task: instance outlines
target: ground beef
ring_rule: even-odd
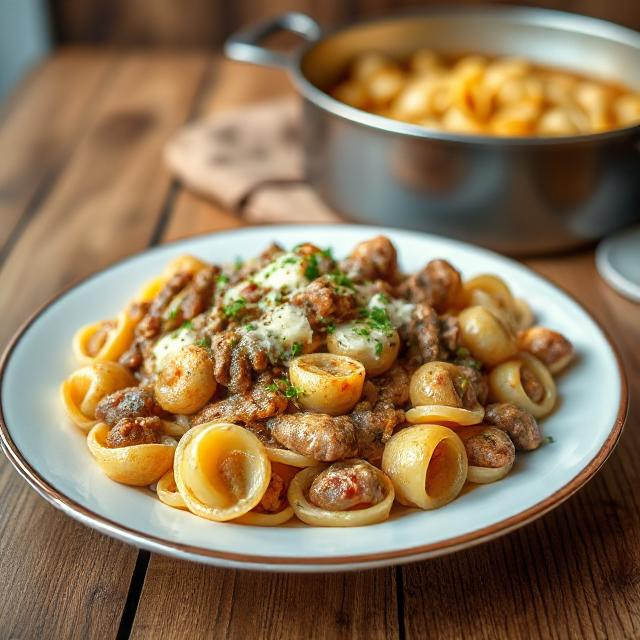
[[[153,392],[143,387],[129,387],[117,391],[106,396],[98,403],[95,413],[95,418],[113,427],[121,420],[127,418],[162,416],[167,415],[154,398]]]
[[[458,365],[459,370],[468,380],[472,387],[476,399],[481,405],[485,405],[488,397],[489,389],[487,377],[480,371],[472,367]]]
[[[508,434],[512,440],[516,448],[520,450],[532,450],[538,448],[543,440],[536,419],[528,413],[509,403],[497,403],[486,406],[484,421],[490,425],[494,425]]]
[[[311,457],[318,461],[329,462],[356,455],[357,448],[356,428],[352,420],[346,416],[332,416],[325,414],[311,413],[282,414],[266,421],[276,441],[284,447],[302,455]]]
[[[116,425],[112,427],[107,435],[105,442],[106,446],[110,448],[120,448],[134,445],[159,443],[162,434],[163,424],[159,417],[147,417],[123,418]]]
[[[287,488],[284,480],[276,473],[272,473],[269,484],[259,504],[259,510],[269,513],[276,513],[282,510],[286,504],[286,494]]]
[[[331,320],[338,323],[354,318],[357,314],[358,304],[353,292],[339,286],[331,276],[321,276],[315,280],[301,291],[295,294],[292,299],[292,303],[303,308],[311,325],[314,330],[321,330],[326,328],[327,320]]]
[[[344,511],[358,507],[375,505],[383,500],[385,496],[385,488],[379,472],[371,465],[361,460],[346,460],[333,464],[318,475],[312,483],[308,493],[308,498],[311,503],[322,509],[333,511]]]
[[[233,330],[228,330],[212,336],[211,351],[215,362],[214,373],[217,382],[222,385],[227,386],[232,394],[243,394],[248,392],[252,384],[252,377],[254,372],[263,372],[269,364],[267,351],[255,337],[249,334],[241,334]]]
[[[349,416],[355,425],[356,429],[356,437],[358,448],[358,456],[376,464],[381,462],[384,446],[391,436],[395,427],[404,421],[404,411],[395,409],[392,403],[382,401],[372,405],[365,401],[358,403]]]
[[[358,244],[346,260],[341,263],[341,269],[352,279],[359,282],[381,280],[391,283],[396,283],[399,274],[396,251],[391,241],[385,236],[378,236]]]
[[[410,356],[411,360],[418,364],[440,360],[440,323],[435,309],[425,302],[416,305],[414,310],[407,330]]]
[[[534,373],[526,366],[522,366],[520,370],[520,375],[522,387],[529,398],[535,403],[539,403],[543,400],[545,393],[544,387]]]
[[[462,288],[460,273],[448,262],[444,260],[438,259],[429,262],[423,269],[408,277],[396,288],[395,295],[416,303],[424,302],[431,306],[439,313],[443,313],[457,304]]]
[[[439,318],[439,342],[441,352],[446,353],[447,357],[451,357],[461,345],[461,334],[459,321],[457,317],[446,314]]]
[[[409,392],[410,374],[406,367],[397,362],[390,368],[391,369],[382,375],[375,378],[370,381],[377,388],[377,400],[381,402],[387,402],[399,407],[405,406],[409,399]]]
[[[497,468],[513,463],[515,456],[514,444],[506,433],[498,428],[478,425],[464,427],[456,431],[464,443],[469,465],[482,467]]]
[[[253,386],[250,391],[242,394],[233,394],[222,400],[207,405],[192,418],[192,424],[195,425],[216,420],[247,423],[253,423],[267,419],[282,413],[287,409],[288,400],[278,391],[267,388],[272,381],[272,376],[263,374]]]

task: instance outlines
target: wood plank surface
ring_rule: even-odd
[[[594,638],[640,638],[640,467],[640,308],[618,296],[597,278],[591,250],[573,254],[532,260],[528,264],[571,291],[608,328],[620,348],[630,380],[631,414],[619,447],[597,477],[561,507],[530,526],[491,543],[450,556],[402,567],[349,574],[319,575],[262,574],[216,569],[141,552],[82,527],[48,506],[0,459],[0,637],[21,638],[254,638]],[[27,170],[35,181],[47,171],[37,166],[43,138],[57,140],[42,160],[57,169],[39,200],[28,194],[3,201],[19,233],[13,235],[0,270],[0,345],[34,307],[66,283],[154,242],[238,226],[238,217],[173,185],[162,166],[161,149],[168,136],[190,116],[204,114],[291,91],[283,73],[211,60],[200,54],[97,53],[83,71],[89,79],[93,65],[103,73],[96,101],[80,81],[64,92],[65,66],[51,72],[58,81],[52,82],[46,64],[21,91],[0,121],[0,154],[10,145],[22,145],[19,166],[0,169],[0,194],[11,188]],[[30,131],[29,121],[43,117],[38,95],[50,106],[54,131]],[[59,113],[68,101],[81,119]],[[32,117],[19,116],[23,101]],[[25,177],[22,194],[33,187]]]
[[[34,179],[46,173],[48,139],[57,141],[68,157],[46,196],[34,208],[22,234],[15,241],[0,271],[0,309],[3,319],[0,329],[0,344],[4,344],[16,327],[35,307],[66,284],[149,244],[169,191],[169,176],[162,170],[160,157],[163,145],[172,131],[188,117],[209,63],[204,55],[179,55],[119,54],[91,53],[83,65],[70,54],[67,65],[54,62],[50,77],[46,67],[23,98],[31,111],[33,132],[29,134],[29,117],[20,117],[22,101],[14,105],[0,137],[2,143],[22,146],[16,171],[28,166]],[[138,554],[134,548],[108,538],[78,524],[46,504],[11,469],[3,456],[0,469],[0,638],[115,638],[120,626]],[[93,75],[106,83],[99,100],[88,104],[81,81],[89,83]],[[38,121],[46,117],[46,108],[54,114],[63,111],[69,103],[71,111],[65,117],[50,115],[48,123],[55,126],[49,131]],[[23,200],[17,198],[6,206],[18,221]],[[102,69],[115,64],[115,72],[107,80]],[[85,122],[80,126],[72,126],[74,117]],[[47,99],[38,109],[30,103]],[[37,166],[42,153],[44,168]],[[0,146],[6,155],[8,146]]]
[[[115,57],[90,50],[61,50],[35,70],[16,91],[15,100],[10,100],[0,124],[0,147],[6,153],[0,167],[0,263],[4,254],[5,244],[18,233],[16,226],[21,219],[24,226],[30,219],[30,215],[38,206],[63,168],[73,144],[84,128],[93,103],[100,99],[101,93],[117,63]]]
[[[300,11],[311,15],[324,27],[331,27],[355,20],[390,14],[405,9],[442,4],[442,0],[307,0],[182,0],[178,3],[174,0],[84,0],[50,0],[57,36],[63,42],[103,44],[197,47],[218,47],[230,33],[245,25],[285,11]],[[621,23],[636,29],[640,29],[640,13],[634,0],[621,0],[614,2],[603,0],[500,0],[500,4],[520,4],[581,13]],[[449,0],[448,4],[479,4],[485,0]]]

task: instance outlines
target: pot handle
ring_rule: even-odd
[[[289,68],[291,64],[291,55],[269,49],[259,45],[263,40],[269,36],[280,31],[288,31],[300,35],[304,40],[311,42],[319,39],[321,35],[321,28],[312,18],[304,14],[296,12],[288,12],[245,28],[231,35],[225,42],[224,50],[227,57],[234,60],[281,68]]]

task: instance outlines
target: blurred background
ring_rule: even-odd
[[[410,0],[26,0],[0,0],[0,99],[7,94],[24,73],[52,48],[70,43],[102,46],[218,49],[229,34],[240,26],[283,11],[296,10],[310,14],[324,26],[330,27],[362,17],[372,17],[412,7],[443,4],[443,0],[430,2]],[[613,21],[640,30],[640,0],[530,0],[526,2],[501,2],[501,4],[522,4],[577,12]],[[463,2],[448,0],[447,4],[480,4],[467,1]]]

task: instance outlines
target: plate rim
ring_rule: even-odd
[[[619,351],[610,334],[585,306],[563,287],[528,266],[500,254],[475,245],[428,233],[414,232],[418,235],[437,240],[442,240],[512,262],[565,295],[585,313],[601,332],[615,360],[620,381],[620,398],[615,420],[601,448],[579,473],[552,494],[524,510],[490,525],[432,543],[397,550],[374,553],[320,557],[306,557],[266,556],[217,550],[173,541],[134,529],[99,514],[59,491],[50,483],[26,460],[12,438],[5,418],[2,397],[3,383],[8,364],[16,347],[32,325],[53,305],[72,291],[104,273],[146,254],[195,239],[206,239],[228,234],[241,234],[261,227],[249,226],[217,231],[185,237],[148,248],[112,262],[85,277],[77,279],[53,295],[33,311],[11,336],[0,358],[0,447],[18,474],[47,502],[79,522],[122,541],[172,556],[221,566],[225,562],[233,563],[235,568],[256,569],[257,565],[264,565],[271,570],[303,570],[310,567],[316,570],[362,568],[409,562],[413,559],[426,558],[455,551],[482,543],[514,531],[540,517],[565,501],[596,475],[613,451],[619,440],[628,415],[629,401],[628,381]],[[398,232],[408,231],[391,227],[374,227],[363,225],[325,224],[321,225],[271,225],[262,227],[273,232],[306,227],[319,227]]]

